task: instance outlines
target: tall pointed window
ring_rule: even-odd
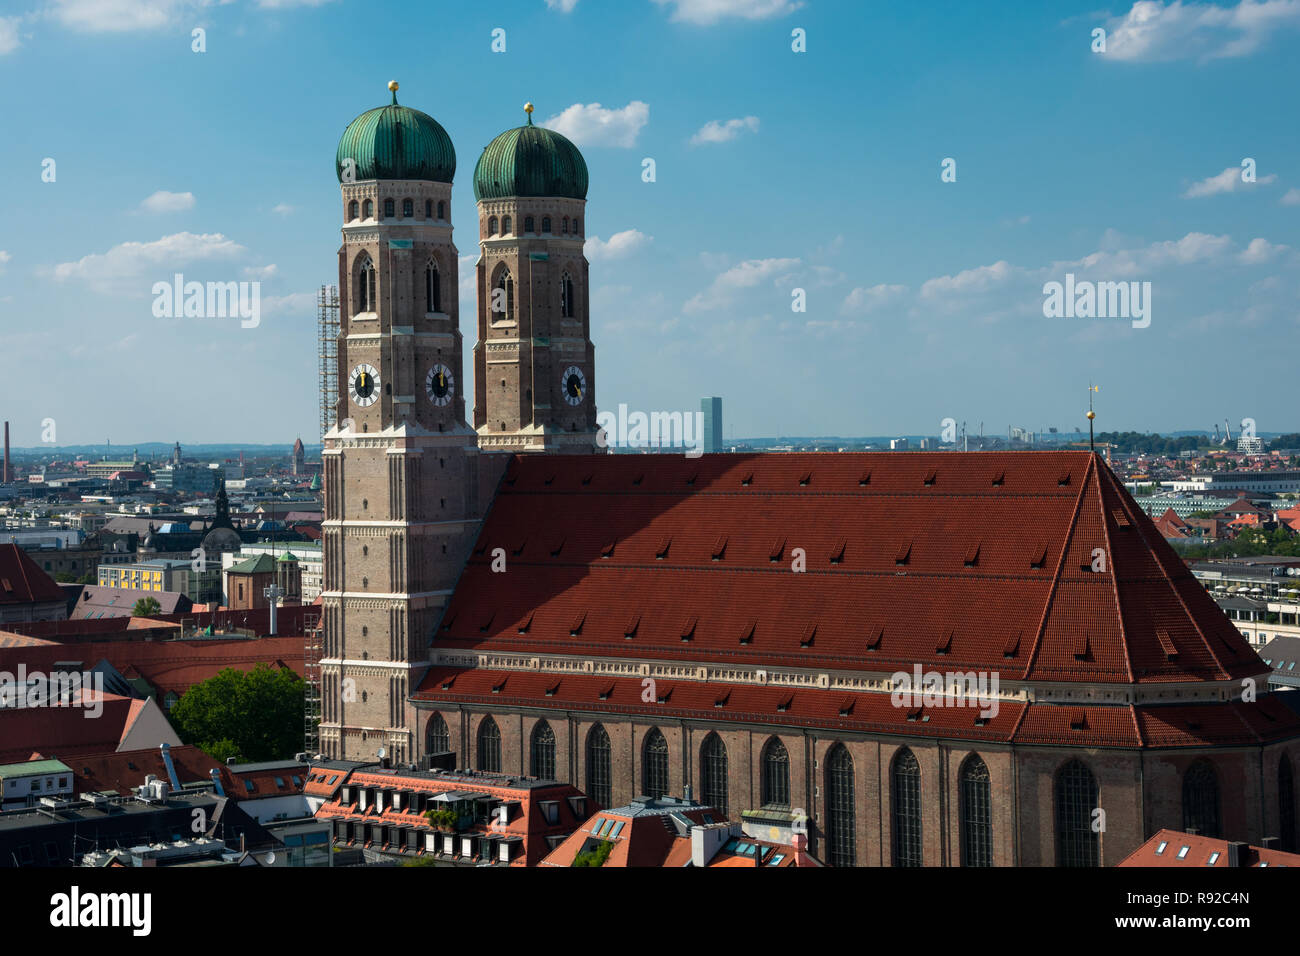
[[[395,203],[393,199],[388,198],[384,200],[384,216],[387,220],[395,217]]]
[[[565,216],[562,220],[562,234],[566,236],[569,232],[569,217]]]
[[[363,254],[358,265],[357,274],[357,291],[356,312],[375,312],[376,291],[375,286],[375,270],[369,257]]]
[[[478,734],[478,770],[489,772],[501,772],[501,739],[498,726],[491,717],[487,715],[480,724]]]
[[[358,202],[354,200],[349,203],[349,222],[358,219]]]
[[[652,728],[645,738],[643,746],[643,789],[645,794],[653,798],[660,798],[669,792],[669,747],[664,735],[656,728]]]
[[[1207,760],[1198,760],[1184,773],[1183,786],[1183,831],[1194,830],[1201,836],[1218,839],[1221,835],[1219,787],[1213,766]]]
[[[493,216],[489,218],[488,225],[488,232],[489,236],[494,236],[498,234],[498,221],[497,217]]]
[[[575,313],[574,300],[574,285],[570,276],[567,272],[563,274],[561,282],[562,314],[563,317],[573,317]]]
[[[586,753],[586,792],[598,806],[608,808],[611,803],[611,750],[610,741],[607,733],[601,724],[596,724],[588,734]]]
[[[1099,834],[1092,828],[1093,812],[1099,805],[1099,789],[1095,778],[1086,765],[1076,759],[1072,759],[1057,771],[1055,781],[1055,818],[1057,855],[1056,866],[1061,867],[1095,867],[1100,865]]]
[[[524,232],[529,235],[535,231],[535,226],[534,217],[530,216],[526,216],[524,223]]]
[[[788,750],[778,737],[772,737],[764,747],[761,757],[761,798],[763,807],[788,808],[790,804],[790,771]]]
[[[905,748],[894,757],[891,770],[892,820],[893,827],[892,840],[892,865],[896,867],[922,867],[921,790],[920,786],[921,774],[918,760],[910,750]]]
[[[855,865],[856,859],[855,787],[853,761],[847,749],[841,744],[837,744],[827,753],[826,764],[827,821],[826,825],[827,861],[833,866],[845,867]]]
[[[511,216],[504,216],[502,222],[502,235],[510,235],[512,232],[512,220]]]
[[[403,200],[403,218],[412,218],[414,215],[414,208],[413,201],[408,198]]]
[[[428,723],[426,733],[426,753],[443,753],[451,750],[448,726],[441,714],[435,713]]]
[[[439,200],[437,208],[437,217],[439,221],[445,220],[445,203]]]
[[[1280,759],[1278,773],[1278,785],[1281,849],[1290,852],[1296,852],[1296,818],[1293,775],[1291,761],[1287,755],[1283,754]]]
[[[992,842],[990,776],[987,766],[978,755],[972,754],[963,763],[960,774],[960,807],[961,865],[968,867],[992,867]]]
[[[426,312],[437,313],[442,311],[441,304],[440,278],[436,263],[431,261],[426,268],[425,278],[426,292]]]
[[[701,796],[705,805],[716,808],[724,815],[728,815],[728,758],[725,744],[716,733],[710,733],[703,743],[701,749]]]
[[[574,218],[573,223],[573,234],[581,236],[581,220],[578,218]]]
[[[550,217],[543,217],[542,222],[542,233],[547,234],[551,233],[552,225]]]
[[[373,202],[370,198],[364,201],[364,218],[369,219],[373,217]]]
[[[556,767],[556,737],[548,722],[542,720],[533,728],[531,746],[531,776],[549,780],[555,779]]]
[[[424,210],[424,218],[428,219],[432,218],[433,211],[432,208],[432,200],[426,200]]]

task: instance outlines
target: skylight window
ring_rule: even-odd
[[[1161,841],[1156,850],[1154,854],[1158,856],[1163,854],[1168,845],[1168,841]]]
[[[1191,848],[1187,845],[1183,845],[1180,849],[1177,854],[1177,858],[1180,860],[1184,859],[1188,853]]]
[[[1211,854],[1207,862],[1207,866],[1215,866],[1220,856],[1220,852],[1216,851]]]

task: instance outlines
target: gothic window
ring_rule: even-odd
[[[550,234],[552,226],[550,217],[543,217],[542,222],[542,234]]]
[[[574,286],[571,278],[568,273],[564,273],[561,281],[562,311],[562,317],[573,317],[575,313],[574,302]]]
[[[596,724],[589,733],[587,741],[586,766],[586,791],[597,805],[608,808],[611,802],[611,750],[609,737],[602,725]]]
[[[364,219],[370,219],[373,215],[373,202],[371,199],[367,199],[364,204]]]
[[[424,218],[429,219],[433,217],[432,204],[432,200],[426,200],[424,210]]]
[[[443,201],[439,201],[437,209],[437,217],[440,221],[445,219],[445,205]]]
[[[910,750],[905,748],[894,757],[891,772],[893,867],[918,867],[922,865],[921,796],[920,785],[921,774],[918,760]]]
[[[578,218],[574,218],[573,223],[573,233],[576,235],[581,235],[581,220]]]
[[[992,842],[990,776],[986,764],[978,755],[971,754],[963,764],[960,774],[960,801],[961,865],[968,867],[992,867]]]
[[[408,198],[403,200],[403,218],[410,218],[414,216],[414,210],[413,201]]]
[[[512,232],[512,218],[509,216],[505,216],[502,221],[502,235],[510,235]]]
[[[478,770],[490,772],[501,772],[501,739],[499,730],[495,722],[491,717],[487,715],[480,724],[478,734]]]
[[[493,285],[493,292],[489,306],[493,313],[492,320],[498,322],[514,320],[514,282],[508,270],[503,267],[498,273],[497,278]]]
[[[529,234],[534,232],[534,217],[530,216],[525,218],[524,227],[524,233]]]
[[[447,725],[441,714],[435,713],[428,723],[426,734],[426,753],[439,753],[446,752],[451,750],[449,730]]]
[[[1283,754],[1280,759],[1278,774],[1278,785],[1281,849],[1295,853],[1296,843],[1294,784],[1291,762],[1287,755]]]
[[[441,312],[440,278],[436,263],[431,261],[425,270],[426,312]]]
[[[356,312],[373,312],[375,308],[376,293],[375,286],[375,273],[373,265],[368,256],[363,254],[360,258],[357,287],[358,292]]]
[[[763,807],[775,807],[788,808],[790,804],[789,791],[790,787],[789,758],[787,749],[779,738],[773,737],[766,743],[761,756],[761,798]]]
[[[1213,767],[1208,761],[1198,760],[1184,773],[1183,786],[1183,831],[1193,830],[1201,836],[1218,839],[1221,834],[1219,788]]]
[[[395,204],[393,199],[388,198],[384,200],[384,218],[389,219],[394,218],[395,214]]]
[[[1055,782],[1055,819],[1057,856],[1056,865],[1060,867],[1099,867],[1099,834],[1092,829],[1093,811],[1099,804],[1099,788],[1091,771],[1080,760],[1072,759],[1057,771]]]
[[[664,735],[655,727],[646,736],[643,746],[643,791],[652,798],[659,798],[668,793],[669,759],[669,747]]]
[[[555,779],[556,767],[556,738],[553,730],[546,721],[542,719],[533,729],[531,745],[531,776],[543,779]]]
[[[569,231],[569,219],[566,215],[562,220],[562,234],[568,235]]]
[[[488,234],[491,236],[497,235],[498,229],[498,222],[497,217],[494,216],[489,218],[488,227]]]
[[[349,203],[349,221],[356,220],[358,217],[358,202],[354,200]]]
[[[728,759],[725,744],[716,733],[710,733],[701,746],[701,794],[704,804],[718,809],[724,816],[728,813]]]
[[[832,866],[853,866],[856,861],[855,842],[855,800],[854,769],[851,756],[842,744],[836,744],[828,753],[826,760],[827,821],[826,826],[827,860]]]

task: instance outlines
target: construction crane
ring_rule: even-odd
[[[1213,427],[1214,429],[1214,444],[1221,444],[1219,431],[1216,422]]]
[[[1225,446],[1226,445],[1232,442],[1232,438],[1229,421],[1226,417],[1225,420],[1225,432],[1226,436],[1224,442]]]

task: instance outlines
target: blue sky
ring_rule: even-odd
[[[1089,379],[1099,382],[1099,427],[1166,431],[1252,417],[1262,432],[1300,430],[1293,385],[1300,302],[1300,156],[1295,115],[1300,0],[1213,4],[1145,2],[1099,10],[1090,3],[864,3],[821,0],[511,0],[491,4],[342,0],[1,0],[0,98],[6,129],[0,174],[13,188],[0,227],[0,358],[11,385],[0,404],[18,446],[39,444],[42,419],[55,419],[58,443],[317,440],[315,288],[336,280],[339,202],[333,162],[338,136],[355,114],[388,101],[387,80],[401,81],[400,101],[437,117],[458,149],[453,215],[465,278],[476,259],[472,168],[484,144],[523,119],[523,101],[581,145],[592,175],[587,214],[598,406],[651,410],[697,409],[701,395],[723,395],[727,435],[936,433],[944,416],[988,429],[1082,425]],[[244,329],[237,319],[154,318],[151,286],[179,271],[193,281],[261,280],[262,324]],[[1081,280],[1151,282],[1151,325],[1137,329],[1125,318],[1045,318],[1043,286],[1069,273]],[[467,379],[472,373],[473,301],[461,283]],[[491,52],[493,29],[506,30],[506,53]],[[956,182],[940,181],[944,158],[956,160]],[[191,52],[194,28],[205,29],[206,53]],[[1093,52],[1093,28],[1106,30],[1106,53]],[[642,182],[644,158],[656,160],[656,182]],[[794,29],[806,31],[806,53],[791,50]],[[806,312],[791,311],[795,288],[806,292]],[[56,181],[42,182],[44,159],[55,159]],[[1242,182],[1241,163],[1254,159],[1255,183]]]

